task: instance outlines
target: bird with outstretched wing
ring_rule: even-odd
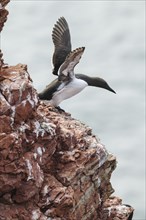
[[[60,17],[54,26],[52,33],[52,38],[54,45],[54,51],[52,60],[53,62],[53,74],[59,76],[55,80],[50,83],[42,92],[38,94],[39,98],[43,100],[49,100],[51,104],[57,107],[62,101],[71,97],[82,91],[85,87],[90,86],[98,87],[109,90],[110,91],[114,93],[116,92],[108,85],[108,84],[105,80],[99,77],[91,77],[84,74],[75,74],[74,71],[75,66],[78,64],[81,57],[85,49],[85,47],[80,47],[72,51],[71,50],[71,40],[69,28],[68,24],[64,17]]]

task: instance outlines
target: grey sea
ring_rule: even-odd
[[[1,47],[4,54],[5,62],[11,65],[19,63],[27,64],[29,72],[33,81],[35,87],[39,92],[50,82],[55,78],[52,74],[52,64],[51,59],[54,50],[51,35],[53,26],[59,17],[64,16],[68,22],[70,29],[73,49],[81,46],[85,46],[85,51],[79,63],[75,69],[77,73],[83,73],[92,76],[98,76],[104,78],[117,93],[116,95],[106,90],[98,88],[87,88],[76,96],[63,102],[60,106],[67,111],[71,113],[73,117],[92,127],[93,133],[97,135],[109,151],[117,157],[118,165],[111,178],[112,185],[115,190],[114,194],[122,198],[124,204],[129,204],[135,208],[133,220],[145,220],[145,138],[145,133],[144,129],[145,121],[145,1],[140,0],[120,1],[69,1],[17,0],[13,0],[8,4],[9,16],[1,36]]]

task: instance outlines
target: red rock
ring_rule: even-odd
[[[1,32],[5,22],[6,22],[7,18],[8,12],[5,8],[5,7],[8,3],[10,0],[1,0],[0,3],[1,3],[0,12],[0,32]]]
[[[128,205],[122,204],[122,199],[119,198],[114,196],[115,197],[110,197],[109,200],[108,198],[104,204],[104,210],[103,208],[104,216],[103,220],[110,220],[117,219],[115,220],[126,219],[132,219],[133,215],[133,209],[132,207]]]
[[[11,107],[7,101],[1,93],[0,95],[0,101],[1,99],[0,104],[0,115],[4,115],[2,114],[9,115],[11,112]]]
[[[93,219],[110,220],[115,217],[126,220],[133,213],[133,208],[122,205],[122,202],[117,199],[117,204],[113,203],[114,200],[109,199],[111,194],[114,192],[110,182],[111,175],[116,166],[116,159],[113,155],[109,154],[107,150],[93,134],[91,129],[82,123],[72,118],[70,114],[66,113],[60,113],[55,108],[44,102],[38,103],[37,93],[33,87],[25,65],[20,64],[15,67],[5,68],[5,77],[1,83],[1,96],[3,111],[1,114],[2,123],[0,123],[0,190],[1,194],[0,199],[0,219],[16,219],[21,216],[21,219],[47,219],[47,218],[64,220]],[[11,93],[7,92],[7,85],[10,85]],[[22,92],[18,86],[21,81]]]
[[[12,126],[13,120],[12,121],[11,117],[5,115],[1,115],[0,118],[0,133],[7,133],[11,131],[12,130]]]

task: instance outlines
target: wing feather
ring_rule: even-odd
[[[59,81],[67,81],[74,76],[74,67],[78,64],[81,57],[85,49],[85,47],[80,47],[76,49],[69,53],[64,62],[60,67],[59,71],[59,75],[58,77]]]
[[[52,33],[52,38],[54,45],[55,49],[54,50],[53,57],[52,59],[54,68],[53,70],[53,74],[56,75],[58,74],[58,70],[61,65],[65,60],[67,55],[71,52],[71,40],[69,28],[68,24],[64,17],[60,17],[54,26]]]

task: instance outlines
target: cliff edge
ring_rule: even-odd
[[[134,209],[122,204],[120,199],[116,197],[110,197],[114,190],[111,185],[110,180],[111,175],[116,166],[116,159],[113,155],[108,153],[106,149],[92,133],[91,128],[72,118],[70,114],[63,112],[61,113],[44,101],[39,101],[36,90],[33,88],[32,81],[27,71],[27,65],[18,64],[12,67],[7,67],[1,68],[0,95],[0,169],[0,219],[4,219],[8,220],[15,219],[38,219],[71,220],[100,219],[104,220],[117,219],[128,219]]]
[[[65,112],[60,112],[47,102],[38,100],[37,92],[33,86],[31,78],[27,70],[27,66],[20,64],[13,66],[5,65],[2,56],[2,52],[0,52],[0,220],[78,220],[128,220],[132,219],[133,209],[130,205],[123,205],[121,199],[117,197],[110,197],[114,191],[110,182],[111,175],[116,167],[116,158],[106,150],[105,146],[100,143],[99,139],[92,134],[92,129],[79,121],[72,118],[70,114]],[[4,10],[0,19],[0,28],[2,28],[8,14],[4,8],[8,1],[1,0],[1,10]]]

